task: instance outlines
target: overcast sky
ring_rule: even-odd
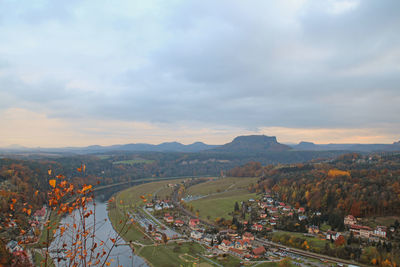
[[[313,141],[317,143],[391,143],[400,139],[400,0],[289,1],[177,0],[160,1],[104,0],[71,0],[65,1],[43,0],[0,0],[0,147],[15,144],[41,147],[99,145],[145,142],[154,144],[174,140],[186,143],[201,141],[212,144],[228,143],[236,135],[249,134],[275,135],[282,142]]]

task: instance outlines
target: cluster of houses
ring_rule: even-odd
[[[262,231],[262,225],[259,224],[268,224],[271,226],[277,225],[278,221],[281,216],[292,216],[296,213],[300,221],[307,219],[307,217],[305,214],[305,210],[303,207],[295,208],[283,202],[275,200],[270,194],[271,193],[266,193],[262,199],[258,201],[259,213],[259,218],[260,220],[258,224],[252,226],[252,230],[258,231]]]
[[[18,258],[23,260],[24,263],[29,259],[28,255],[24,249],[20,244],[25,244],[29,243],[36,242],[38,237],[35,234],[35,230],[41,228],[45,222],[47,210],[46,206],[43,206],[42,208],[34,212],[29,222],[31,228],[23,235],[16,239],[20,241],[13,240],[9,241],[6,245],[6,249],[7,249],[9,253],[13,254],[14,258]],[[17,227],[17,223],[15,221],[11,221],[10,228],[14,228]]]
[[[205,231],[201,224],[200,220],[195,218],[190,219],[186,222],[180,219],[176,219],[169,213],[165,213],[163,217],[164,222],[179,228],[186,225],[190,231],[189,237],[210,247],[210,249],[217,250],[223,253],[229,253],[235,256],[248,259],[265,257],[266,251],[263,246],[253,247],[252,242],[255,238],[253,234],[249,232],[246,232],[240,237],[237,232],[231,229],[222,230],[216,234],[211,234],[205,233]]]
[[[154,203],[152,202],[147,203],[146,205],[146,209],[150,212],[156,211],[160,211],[164,209],[169,209],[174,208],[174,206],[171,202],[170,200],[155,200]]]
[[[258,203],[260,210],[260,223],[267,223],[272,226],[276,225],[280,216],[292,216],[296,213],[300,221],[307,219],[304,208],[300,207],[296,209],[282,202],[275,200],[268,192]],[[359,237],[377,241],[380,239],[386,239],[388,230],[386,226],[378,226],[374,229],[367,226],[359,225],[356,218],[351,215],[349,215],[344,218],[344,223],[354,235]],[[337,232],[331,231],[327,231],[324,235],[327,240],[336,240],[342,234]],[[311,225],[308,229],[308,233],[313,235],[322,234],[317,226]],[[252,227],[252,229],[257,231],[262,230],[261,225],[257,224]],[[316,212],[315,215],[321,215],[321,212]]]
[[[259,246],[253,247],[254,235],[249,232],[245,232],[242,236],[238,236],[235,232],[227,231],[227,234],[223,236],[225,237],[220,244],[215,246],[219,249],[224,252],[228,252],[232,254],[241,258],[245,258],[249,259],[256,258],[266,257],[266,250],[263,246]]]
[[[350,215],[349,215],[344,218],[344,224],[349,227],[349,230],[356,236],[367,239],[379,241],[377,240],[381,239],[385,239],[387,238],[388,228],[385,226],[378,226],[377,225],[375,229],[370,228],[370,227],[357,224],[357,220],[354,216]]]
[[[371,241],[379,241],[379,239],[386,239],[387,237],[388,228],[385,226],[376,226],[375,230],[370,227],[362,225],[359,225],[357,219],[351,215],[347,215],[344,219],[344,225],[348,227],[349,230],[355,237],[359,237],[364,239],[368,239]],[[327,240],[331,240],[335,241],[342,235],[345,233],[342,233],[330,230],[324,233],[321,232],[318,226],[312,225],[308,227],[308,233],[315,235],[323,235]]]

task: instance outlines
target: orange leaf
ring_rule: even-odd
[[[14,197],[12,200],[13,203],[16,203],[17,201]]]
[[[92,185],[84,185],[82,191],[83,192],[84,192],[92,188]]]
[[[31,213],[31,209],[27,209],[27,213],[30,217]]]
[[[50,180],[49,181],[50,187],[51,185],[54,189],[56,185],[56,180],[54,179]]]
[[[48,171],[48,175],[51,175],[52,171],[50,168]]]
[[[65,180],[60,183],[60,187],[63,188],[66,186],[67,182]]]
[[[34,194],[36,196],[37,196],[39,191],[37,189]]]

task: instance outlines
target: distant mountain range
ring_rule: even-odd
[[[333,151],[337,150],[348,151],[362,152],[395,151],[400,151],[400,141],[392,144],[315,144],[311,142],[301,142],[296,145],[290,145],[294,150],[305,151]]]
[[[92,153],[104,153],[116,151],[149,152],[199,152],[205,150],[212,149],[218,146],[214,145],[208,145],[204,143],[200,142],[196,142],[192,144],[186,145],[176,142],[166,142],[157,145],[141,143],[136,144],[132,143],[133,144],[116,145],[106,146],[94,145],[86,147],[75,147],[53,148],[28,148],[14,145],[6,148],[1,148],[0,151],[9,152],[31,152],[54,153],[77,153],[81,154]]]
[[[106,146],[101,146],[97,145],[85,147],[44,148],[28,148],[15,145],[5,148],[0,148],[0,152],[7,153],[20,153],[24,152],[39,153],[68,153],[85,154],[104,153],[120,151],[129,152],[189,152],[194,153],[204,151],[212,153],[255,153],[272,152],[295,151],[338,151],[361,152],[388,151],[400,151],[400,141],[389,144],[315,144],[311,142],[301,142],[297,144],[286,145],[278,142],[275,136],[257,135],[250,135],[248,136],[238,136],[232,142],[222,145],[210,145],[200,142],[196,142],[192,144],[186,145],[176,142],[167,142],[156,145],[143,143]]]

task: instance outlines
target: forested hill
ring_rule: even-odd
[[[289,146],[282,144],[278,142],[275,136],[271,137],[263,135],[252,135],[248,136],[240,136],[236,137],[233,141],[217,148],[213,149],[213,151],[220,152],[240,152],[244,153],[249,152],[256,152],[287,151],[291,149]]]
[[[302,206],[308,209],[334,213],[349,214],[360,217],[387,215],[400,215],[400,154],[390,154],[384,155],[374,154],[365,156],[353,153],[340,156],[336,159],[325,163],[315,163],[274,166],[263,166],[258,163],[251,163],[233,169],[227,174],[240,177],[257,176],[261,177],[257,187],[257,191],[271,191],[280,197],[282,201],[290,203],[295,206]]]

